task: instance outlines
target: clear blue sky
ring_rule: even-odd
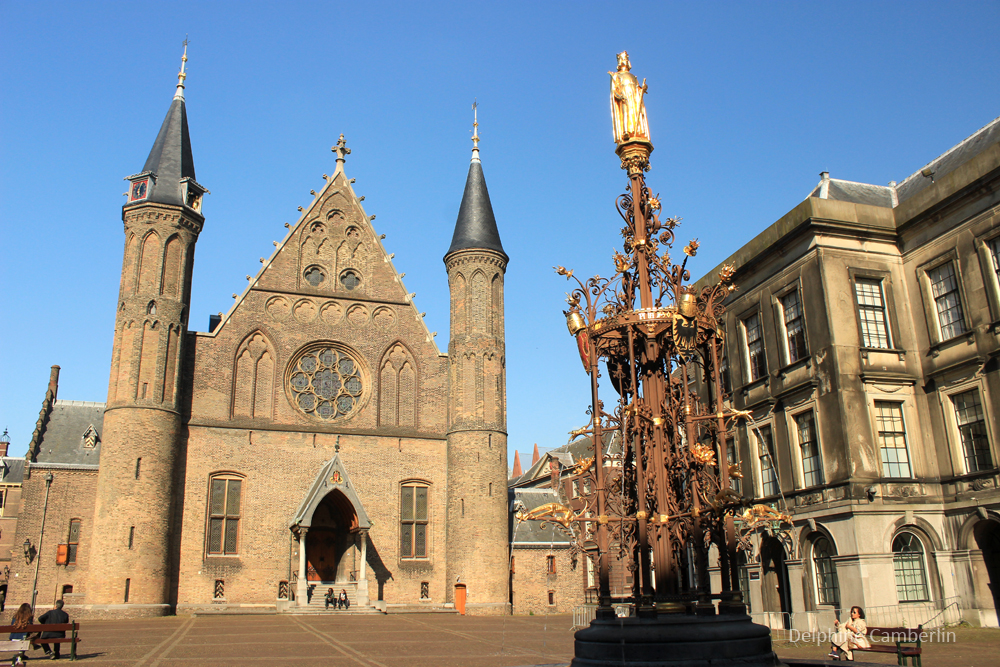
[[[471,102],[478,97],[485,173],[504,245],[510,257],[506,286],[509,444],[523,453],[558,446],[584,421],[589,388],[561,313],[566,284],[550,267],[563,264],[583,275],[611,273],[610,251],[620,243],[614,199],[627,183],[612,149],[607,74],[620,50],[629,50],[635,74],[649,81],[648,116],[655,149],[648,184],[664,201],[664,214],[684,217],[679,239],[701,238],[703,249],[692,265],[695,277],[708,270],[805,198],[824,169],[834,177],[880,184],[902,179],[1000,114],[999,2],[725,3],[506,2],[502,3],[1,2],[0,13],[0,428],[9,427],[14,455],[23,454],[29,442],[52,363],[61,365],[60,398],[105,401],[123,242],[120,212],[125,176],[140,171],[173,94],[184,34],[190,35],[187,105],[198,180],[210,189],[195,267],[190,327],[205,330],[209,314],[226,311],[284,232],[335,164],[330,148],[342,132],[353,150],[346,166],[410,291],[443,349],[448,341],[448,297],[442,257],[450,241],[470,158]]]

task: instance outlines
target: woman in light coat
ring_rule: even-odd
[[[831,648],[830,657],[839,660],[845,653],[848,660],[853,660],[853,648],[870,648],[870,643],[867,636],[867,626],[863,609],[857,605],[850,609],[850,620],[841,625],[838,619],[834,621],[837,631],[831,635]]]

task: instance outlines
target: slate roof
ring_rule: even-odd
[[[514,545],[545,545],[564,546],[574,540],[570,532],[557,523],[533,520],[519,522],[514,516],[517,510],[529,511],[547,503],[562,503],[558,496],[553,490],[546,488],[517,488],[511,489],[512,497],[512,510],[510,514],[513,522],[511,540]],[[546,524],[544,530],[541,526],[542,522]]]
[[[892,208],[912,197],[936,181],[941,179],[975,157],[994,144],[1000,142],[1000,116],[926,165],[895,185],[882,186],[830,178],[828,184],[827,199]],[[807,197],[820,197],[823,180],[810,193]],[[932,177],[923,175],[932,173]]]
[[[0,483],[7,484],[22,484],[26,461],[21,457],[0,457]]]
[[[891,208],[894,206],[891,187],[836,179],[829,179],[827,199],[864,204]],[[822,180],[808,196],[813,197],[819,197],[822,186]]]
[[[46,427],[33,462],[46,463],[97,465],[99,462],[103,429],[104,403],[76,401],[69,401],[58,399],[53,403]],[[97,432],[98,438],[96,446],[92,448],[84,446],[84,437],[91,424]]]
[[[520,476],[508,480],[508,487],[516,487],[539,481],[547,484],[550,477],[548,462],[553,459],[557,460],[563,470],[572,466],[582,460],[593,456],[592,438],[588,437],[580,437],[560,447],[548,451],[542,454],[539,460]],[[621,454],[619,430],[603,433],[605,456],[613,456]]]
[[[933,173],[933,179],[939,180],[976,156],[994,144],[1000,141],[1000,116],[908,177],[897,185],[898,198],[901,203],[913,196],[931,184],[931,178],[922,175],[922,171],[929,170]]]
[[[187,178],[196,180],[186,114],[185,103],[183,97],[175,96],[171,104],[142,171],[154,175],[144,202],[153,202],[176,205],[184,205],[181,187],[181,180]]]
[[[509,258],[503,250],[481,163],[479,159],[474,158],[471,163],[451,245],[445,257],[458,250],[471,249],[487,249],[497,251],[504,255],[505,261]]]

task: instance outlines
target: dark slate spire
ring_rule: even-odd
[[[191,205],[194,201],[188,192],[187,183],[196,181],[185,106],[184,92],[187,41],[174,97],[141,173],[126,179],[134,182],[151,175],[144,197],[131,197],[129,203],[150,202],[177,205]],[[203,191],[200,185],[197,190]]]
[[[458,250],[471,249],[487,249],[497,251],[504,255],[505,262],[508,258],[502,247],[479,155],[478,142],[478,120],[474,121],[473,152],[464,192],[451,245],[445,257]]]

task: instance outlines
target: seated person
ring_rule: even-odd
[[[831,637],[831,651],[829,656],[838,661],[845,654],[848,660],[853,660],[853,648],[870,648],[870,643],[867,637],[867,626],[863,609],[858,606],[853,606],[850,612],[851,619],[841,626],[839,620],[833,621],[838,630]]]

